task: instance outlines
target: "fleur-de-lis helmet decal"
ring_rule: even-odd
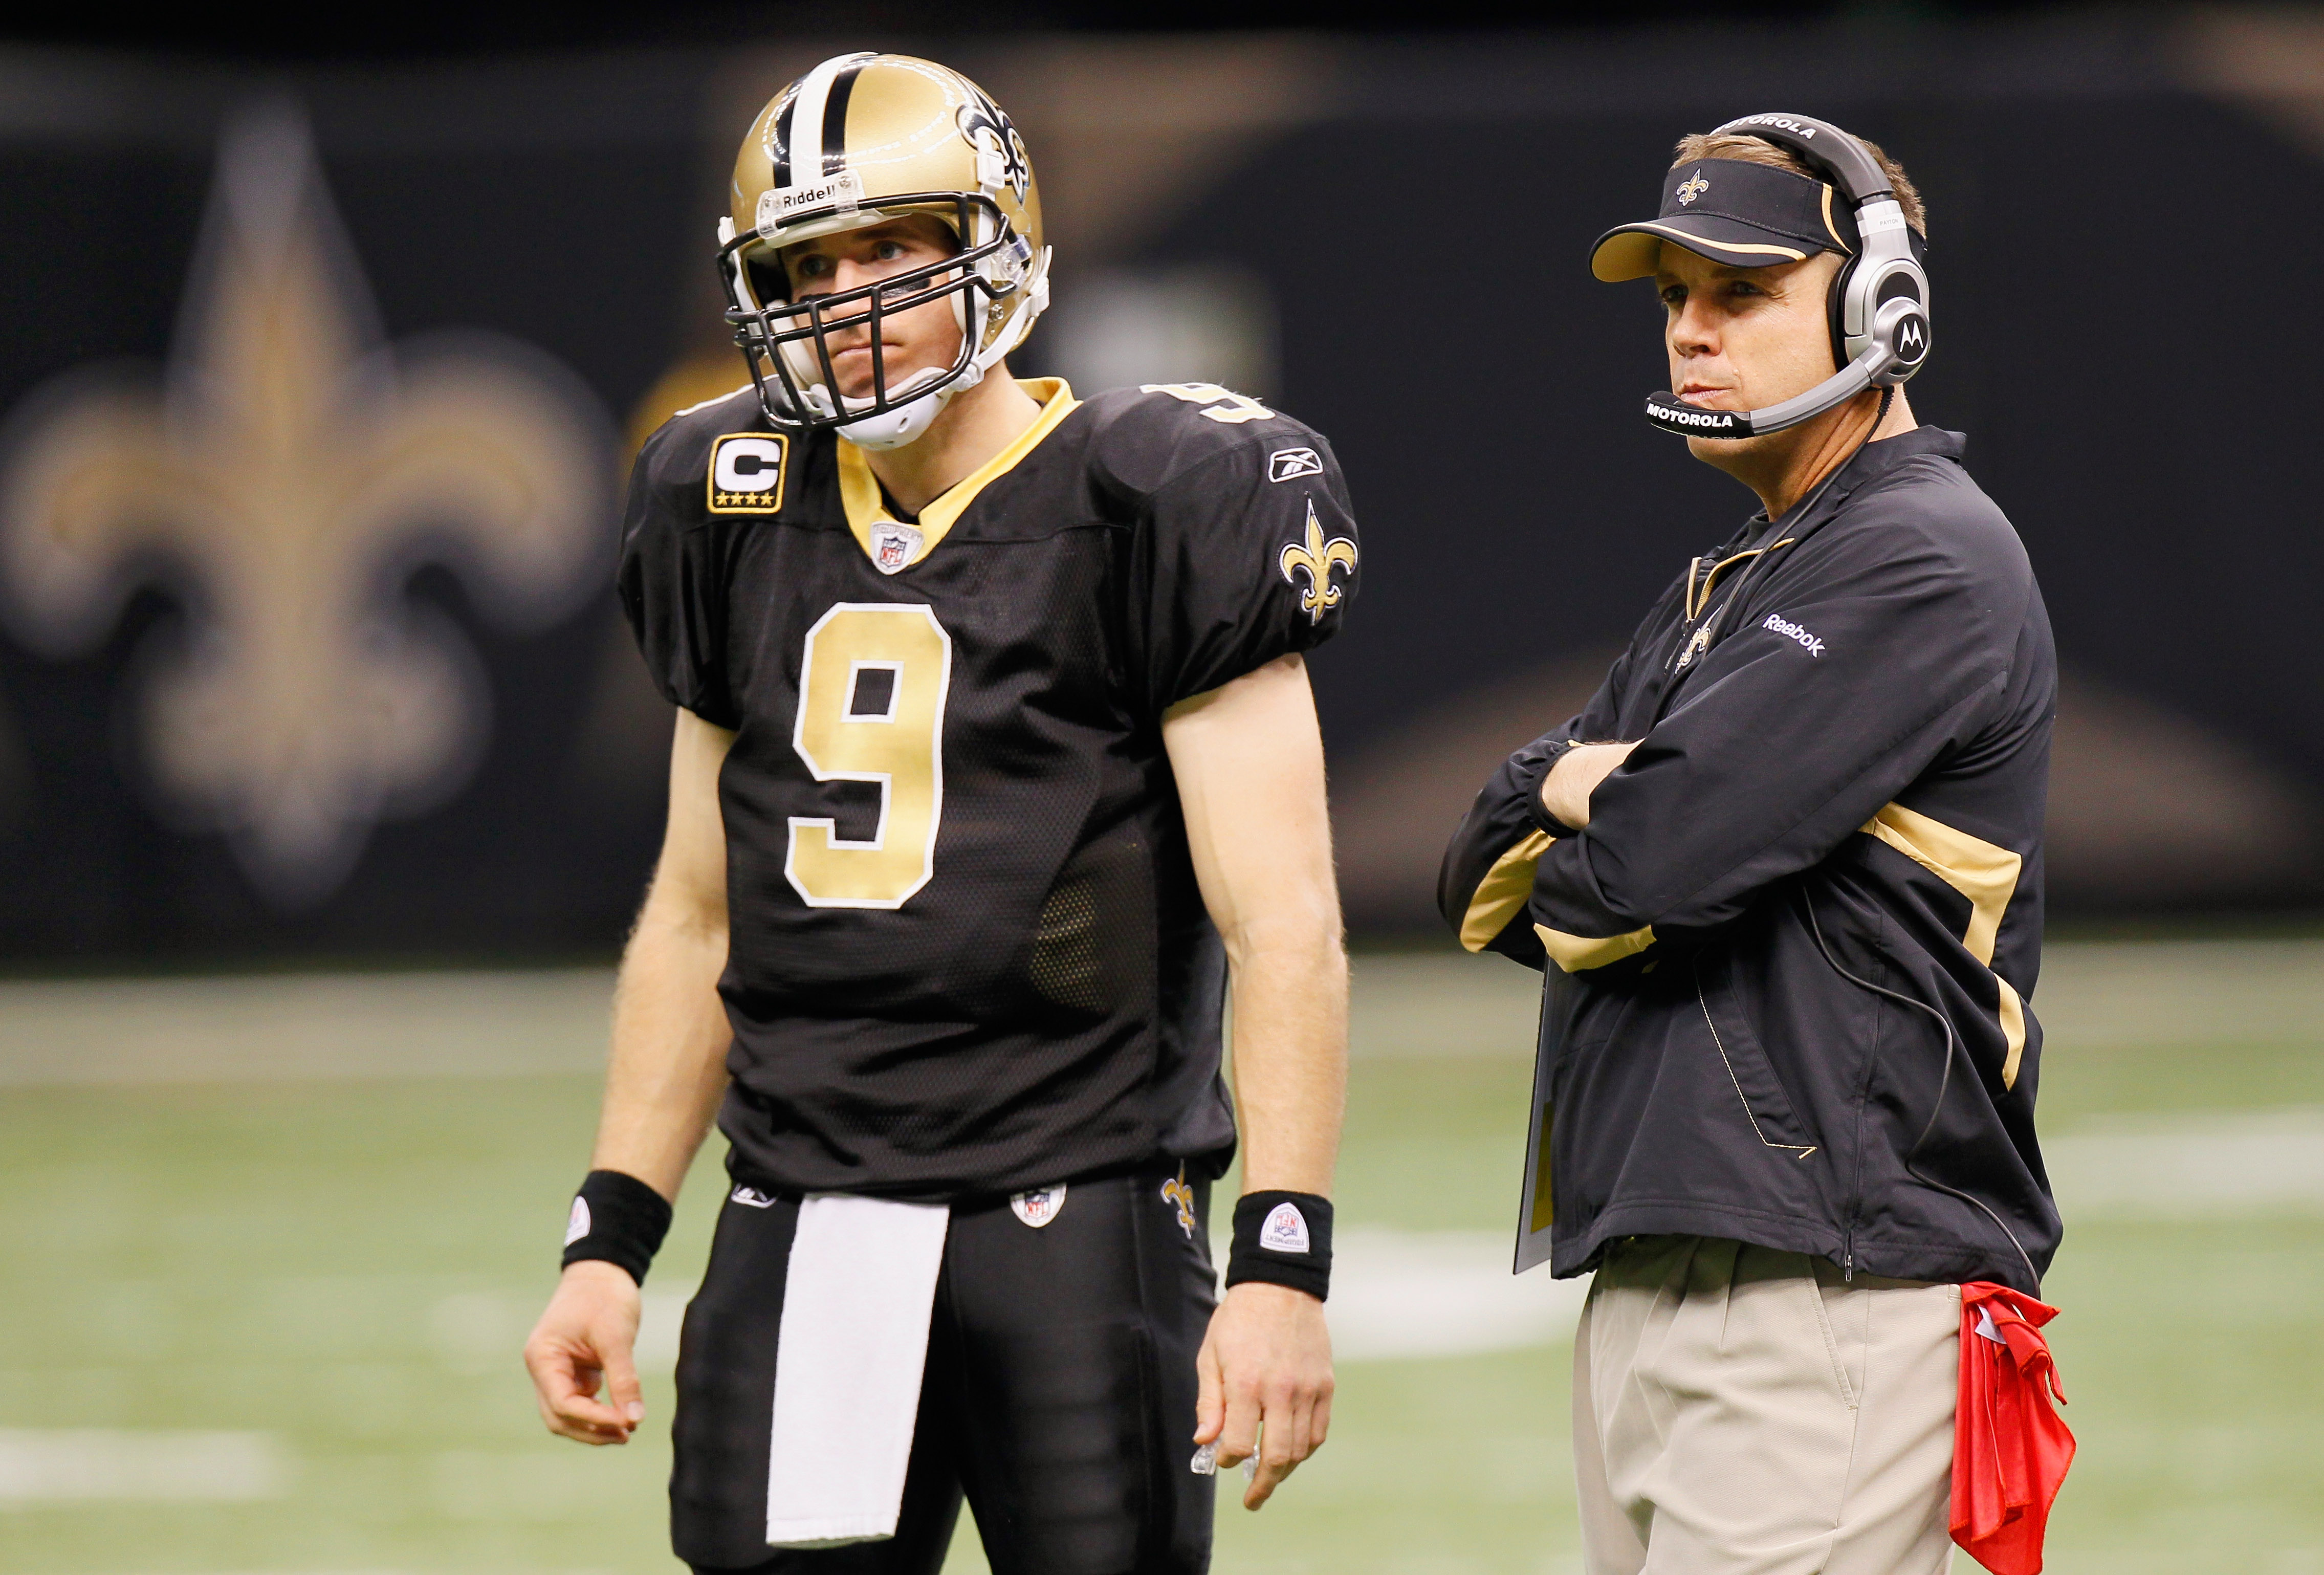
[[[971,83],[973,97],[956,112],[956,123],[963,137],[973,146],[990,146],[1000,159],[1002,178],[1020,204],[1029,189],[1030,166],[1022,136],[1006,113],[991,96]],[[980,134],[989,134],[989,142]]]
[[[1358,563],[1358,548],[1352,540],[1342,536],[1326,539],[1311,495],[1306,500],[1305,540],[1286,544],[1278,557],[1278,567],[1284,578],[1296,587],[1303,574],[1308,583],[1299,589],[1299,606],[1315,622],[1344,599],[1344,589],[1333,581],[1331,571],[1335,566],[1352,574]]]

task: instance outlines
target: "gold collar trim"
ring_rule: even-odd
[[[1698,558],[1690,564],[1688,589],[1686,594],[1685,615],[1689,621],[1699,615],[1705,606],[1720,575],[1731,566],[1795,543],[1795,538],[1784,538],[1766,548],[1748,549],[1734,554],[1713,566],[1697,583],[1701,562]]]
[[[1080,402],[1062,378],[1019,379],[1019,386],[1043,404],[1037,420],[995,456],[926,506],[914,527],[921,536],[918,548],[897,572],[912,566],[931,555],[960,517],[987,485],[1011,469],[1044,440]],[[843,438],[837,445],[840,493],[849,528],[865,555],[875,558],[872,530],[880,523],[901,524],[887,508],[879,484],[862,449]]]

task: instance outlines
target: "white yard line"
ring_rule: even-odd
[[[1349,1361],[1452,1357],[1551,1345],[1571,1340],[1587,1287],[1587,1278],[1553,1280],[1546,1267],[1512,1276],[1513,1236],[1493,1231],[1413,1232],[1363,1227],[1340,1232],[1334,1240],[1332,1292],[1326,1305],[1335,1358]]]
[[[288,1491],[291,1466],[273,1434],[237,1432],[0,1428],[0,1510],[100,1501],[250,1502],[279,1497]]]
[[[2084,1121],[2059,1136],[2043,1138],[2043,1146],[2055,1195],[2070,1229],[2078,1219],[2213,1219],[2282,1213],[2324,1214],[2324,1107],[2290,1107],[2259,1110],[2106,1118]]]

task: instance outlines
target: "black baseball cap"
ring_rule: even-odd
[[[1801,261],[1821,251],[1854,254],[1859,241],[1852,206],[1831,184],[1769,165],[1743,161],[1707,159],[1674,166],[1666,176],[1659,217],[1618,226],[1600,237],[1591,253],[1591,271],[1600,281],[1619,281],[1654,275],[1661,242],[1668,240],[1722,265],[1750,269]]]

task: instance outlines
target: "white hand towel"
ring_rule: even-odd
[[[820,1193],[803,1200],[787,1272],[774,1389],[766,1541],[776,1547],[816,1547],[890,1537],[895,1534],[922,1384],[932,1307],[949,1220],[948,1208]]]

